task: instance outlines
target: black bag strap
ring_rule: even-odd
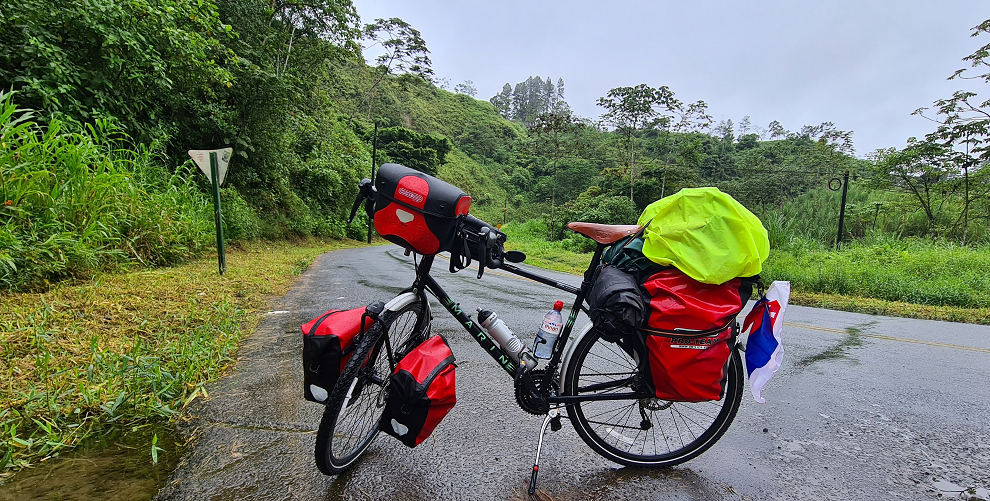
[[[330,310],[318,318],[314,324],[310,331],[307,335],[309,336],[313,336],[318,328],[325,322],[327,318],[337,313],[339,313],[344,310]]]
[[[456,239],[450,251],[450,262],[449,269],[450,273],[454,273],[467,267],[471,264],[471,255],[466,236],[464,235],[463,222],[463,217],[458,222],[458,226]]]
[[[431,371],[423,382],[422,387],[424,390],[430,386],[435,378],[444,370],[449,366],[454,365],[455,360],[455,356],[452,354],[446,358]]]

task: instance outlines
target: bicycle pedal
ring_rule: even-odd
[[[561,417],[560,415],[557,416],[551,419],[550,424],[551,430],[555,432],[560,430],[562,428]]]

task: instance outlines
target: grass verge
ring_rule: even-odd
[[[285,294],[296,277],[320,254],[328,250],[361,244],[354,242],[312,241],[291,243],[252,243],[227,251],[227,274],[218,276],[215,256],[205,257],[181,266],[115,275],[101,275],[80,284],[59,284],[47,292],[0,295],[0,431],[0,474],[51,458],[98,433],[172,421],[197,397],[205,395],[204,384],[217,378],[234,360],[235,351],[241,338],[255,329],[270,299]],[[154,456],[157,445],[148,443],[149,455]]]

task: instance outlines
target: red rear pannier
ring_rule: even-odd
[[[445,339],[438,335],[428,339],[402,358],[391,377],[385,407],[380,425],[381,430],[397,438],[408,447],[414,447],[426,439],[455,404],[456,402],[454,357]]]
[[[353,340],[361,331],[362,317],[364,318],[364,331],[372,326],[374,320],[364,316],[366,308],[362,307],[349,310],[331,310],[302,326],[303,342],[304,394],[306,400],[324,403],[332,391],[340,373],[354,349]]]
[[[652,275],[643,285],[643,289],[651,299],[644,328],[649,361],[649,381],[657,397],[665,400],[695,402],[721,399],[725,383],[727,366],[736,334],[736,317],[751,294],[753,281],[746,279],[736,278],[720,285],[700,283],[674,268],[670,268]]]
[[[375,184],[377,195],[375,204],[374,225],[377,232],[390,241],[418,253],[428,255],[450,250],[456,233],[458,217],[467,215],[472,199],[455,186],[423,173],[401,165],[388,163],[379,168]]]

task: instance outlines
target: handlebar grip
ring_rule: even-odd
[[[498,242],[498,235],[493,232],[489,232],[487,236],[486,249],[485,255],[488,267],[495,269],[502,267],[503,261],[501,257],[503,253],[500,245]],[[495,252],[492,250],[497,250],[498,257],[494,257]]]

